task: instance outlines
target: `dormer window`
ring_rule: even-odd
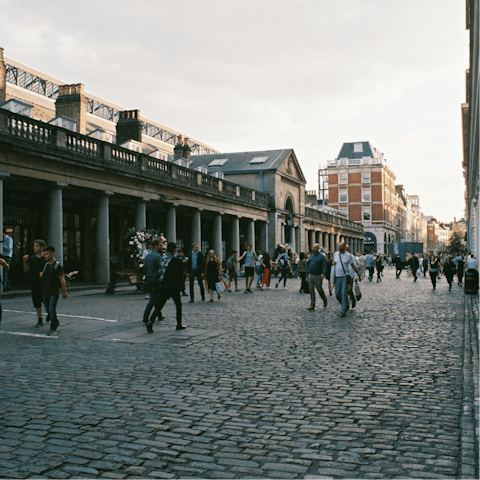
[[[211,167],[217,167],[222,166],[229,160],[227,159],[216,159],[211,162],[210,162],[208,166]]]

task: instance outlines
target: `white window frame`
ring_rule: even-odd
[[[371,183],[371,172],[362,172],[362,184],[367,183]]]
[[[348,203],[348,188],[339,188],[339,204],[343,204]],[[343,200],[342,198],[342,194],[344,198]]]
[[[371,207],[362,207],[362,221],[372,221],[372,214]],[[365,218],[365,214],[369,215],[370,218],[368,219]]]
[[[369,187],[363,187],[362,185],[362,202],[365,203],[370,203],[371,201],[371,188]],[[368,194],[368,198],[364,195],[367,193]]]
[[[343,173],[339,173],[339,184],[346,185],[344,184],[348,184],[348,173],[344,172],[346,173],[341,172]],[[341,177],[344,176],[344,178]]]
[[[349,216],[348,207],[340,207],[339,210],[339,212],[345,215],[346,215],[347,219]]]

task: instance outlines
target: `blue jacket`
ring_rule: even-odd
[[[317,254],[310,254],[307,266],[307,274],[318,275],[322,275],[326,276],[327,270],[327,262],[325,257],[322,253],[318,252]]]

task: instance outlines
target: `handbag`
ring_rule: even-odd
[[[355,283],[354,291],[355,297],[357,301],[361,299],[362,295],[358,282],[356,285]]]
[[[341,258],[341,254],[339,251],[339,258],[342,265],[342,268],[345,274],[346,282],[347,285],[351,285],[353,283],[353,279],[350,275],[346,274],[346,272]]]
[[[216,290],[218,294],[220,294],[226,291],[226,287],[223,281],[218,281],[220,282],[215,283]]]

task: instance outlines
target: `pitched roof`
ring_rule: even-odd
[[[192,155],[190,159],[191,161],[191,168],[195,168],[199,166],[204,166],[208,167],[208,173],[212,173],[218,171],[222,172],[226,174],[236,172],[257,172],[271,170],[277,170],[289,156],[293,153],[293,149],[285,149],[281,150],[273,150],[249,152],[244,152],[224,153],[204,155]],[[227,160],[222,165],[218,165],[218,161],[216,165],[209,165],[215,160],[223,160]]]
[[[344,143],[339,153],[337,158],[347,158],[351,159],[367,157],[372,157],[376,158],[379,154],[377,150],[373,147],[369,141],[359,142]],[[356,152],[354,146],[355,145],[359,145],[362,144],[362,151]]]

